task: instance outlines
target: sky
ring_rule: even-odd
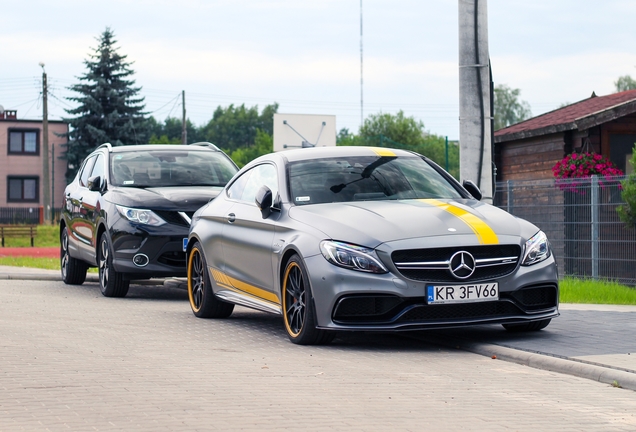
[[[49,119],[60,119],[68,115],[65,110],[74,106],[67,98],[75,94],[67,89],[87,71],[84,62],[97,46],[97,38],[108,26],[115,33],[119,53],[131,60],[135,80],[145,98],[146,110],[161,122],[168,116],[181,117],[181,90],[185,91],[187,117],[198,126],[207,124],[217,106],[240,105],[263,107],[277,101],[280,113],[323,114],[336,115],[336,128],[357,132],[361,123],[360,0],[139,0],[98,2],[89,0],[26,0],[4,2],[0,8],[0,104],[6,109],[18,109],[18,118],[42,119],[40,62],[44,62],[50,88]],[[615,80],[622,75],[636,76],[636,3],[632,0],[490,0],[487,5],[489,49],[495,85],[504,84],[521,90],[520,99],[529,102],[534,116],[589,97],[593,91],[598,95],[613,93]],[[459,138],[458,33],[458,0],[362,0],[363,90],[363,115],[403,112],[423,122],[427,131],[454,140]]]

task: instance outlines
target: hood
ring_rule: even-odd
[[[202,206],[218,195],[223,187],[199,186],[186,186],[182,187],[166,187],[144,188],[120,187],[113,187],[109,192],[107,200],[113,203],[129,207],[161,210],[184,211],[195,211]]]
[[[291,218],[320,230],[329,238],[374,248],[383,243],[411,239],[444,236],[450,239],[454,237],[459,244],[496,244],[510,241],[515,238],[517,244],[519,237],[527,239],[539,230],[535,226],[496,207],[474,200],[443,200],[424,199],[420,200],[395,200],[337,203],[297,206],[291,208],[289,214]]]

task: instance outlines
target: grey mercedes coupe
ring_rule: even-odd
[[[410,330],[484,324],[502,324],[508,331],[540,331],[559,315],[557,269],[548,239],[539,228],[481,200],[481,192],[471,181],[461,184],[431,160],[410,151],[365,147],[333,147],[290,150],[261,156],[243,168],[215,199],[198,210],[193,216],[186,252],[189,300],[195,316],[221,318],[230,317],[235,304],[282,315],[285,329],[291,341],[298,344],[324,344],[332,340],[336,331]]]

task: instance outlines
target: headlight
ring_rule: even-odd
[[[132,222],[148,225],[155,226],[160,226],[166,223],[165,221],[156,214],[150,210],[129,208],[124,206],[116,205],[116,207],[120,214],[128,220]]]
[[[334,241],[325,240],[320,243],[320,248],[322,253],[326,260],[332,264],[345,268],[364,272],[375,273],[387,273],[388,271],[376,256],[373,249],[359,246],[351,244]]]
[[[547,259],[550,255],[550,248],[548,240],[545,234],[541,230],[526,242],[524,256],[522,261],[522,265],[529,266]]]

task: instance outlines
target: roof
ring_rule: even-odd
[[[532,137],[571,130],[584,130],[636,112],[636,90],[630,90],[603,96],[593,95],[586,99],[496,131],[494,135],[496,143]]]
[[[290,162],[336,157],[369,156],[413,156],[413,153],[406,150],[387,148],[360,146],[330,146],[328,147],[319,147],[299,149],[293,149],[281,151],[276,153],[285,157]]]

